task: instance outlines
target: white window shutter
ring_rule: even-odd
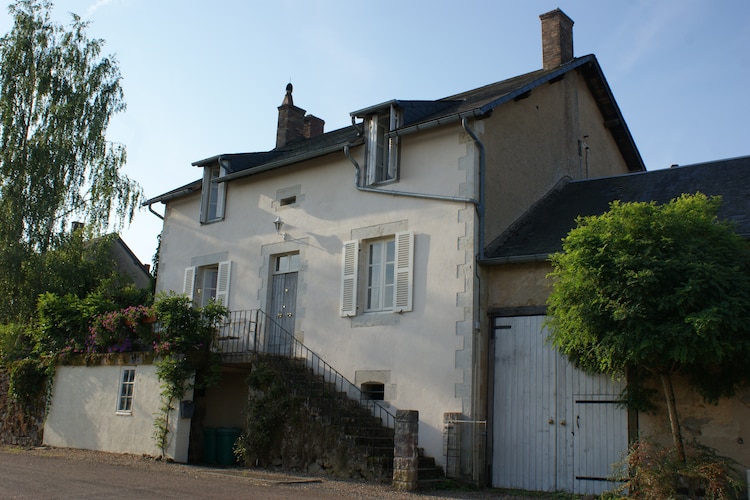
[[[187,296],[188,296],[190,300],[193,300],[194,294],[195,281],[196,273],[196,267],[187,267],[185,270],[183,285],[183,289],[182,293]]]
[[[229,303],[229,291],[231,271],[231,261],[223,261],[218,264],[218,272],[216,296],[216,301],[221,303],[223,306],[228,307]]]
[[[396,285],[394,311],[401,312],[411,311],[413,306],[413,265],[414,243],[414,232],[400,232],[395,235],[396,268],[395,275],[395,287]]]
[[[343,256],[341,294],[340,316],[344,317],[356,315],[357,301],[357,286],[359,251],[359,243],[355,240],[343,242]]]

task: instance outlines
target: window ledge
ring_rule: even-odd
[[[351,327],[388,326],[398,325],[400,322],[400,315],[395,313],[394,311],[380,311],[376,312],[369,312],[355,316],[351,318]]]

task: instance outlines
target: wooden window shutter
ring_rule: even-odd
[[[217,288],[216,293],[216,301],[221,303],[223,306],[228,307],[229,303],[229,293],[231,270],[231,261],[223,261],[218,264]]]
[[[185,270],[183,285],[183,289],[182,293],[192,300],[194,296],[194,291],[196,272],[196,267],[187,267]]]
[[[404,312],[411,311],[413,306],[413,264],[414,242],[414,232],[400,232],[395,235],[396,268],[395,273],[395,295],[394,312]]]
[[[358,275],[359,243],[355,240],[343,242],[343,256],[341,294],[340,317],[356,316],[357,300],[357,279]]]

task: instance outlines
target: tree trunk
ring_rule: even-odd
[[[667,406],[668,413],[673,440],[673,443],[679,459],[682,463],[685,463],[686,459],[684,447],[677,412],[674,391],[670,374],[662,374],[659,375],[662,385]]]

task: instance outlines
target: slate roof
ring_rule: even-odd
[[[440,125],[460,120],[465,117],[484,117],[503,104],[526,96],[535,88],[562,78],[569,72],[576,70],[582,74],[598,105],[605,124],[610,130],[630,170],[635,171],[645,170],[643,162],[597,61],[594,55],[586,55],[553,69],[535,71],[438,100],[393,100],[350,113],[356,118],[396,105],[403,111],[404,122],[395,134],[409,133],[428,123]],[[361,125],[353,125],[308,139],[298,140],[282,148],[264,152],[225,154],[218,155],[194,162],[192,166],[203,167],[221,160],[227,168],[227,174],[219,180],[224,182],[281,167],[324,155],[342,151],[345,145],[357,145],[362,143]],[[145,201],[144,206],[167,201],[191,192],[185,186]]]
[[[718,214],[719,218],[734,222],[737,233],[750,240],[750,156],[722,160],[647,172],[561,183],[532,207],[507,230],[485,248],[485,264],[543,260],[551,253],[562,250],[561,241],[575,225],[576,216],[598,215],[607,211],[611,202],[617,200],[624,202],[650,202],[665,203],[683,194],[692,194],[699,192],[709,196],[722,195],[722,202]]]

